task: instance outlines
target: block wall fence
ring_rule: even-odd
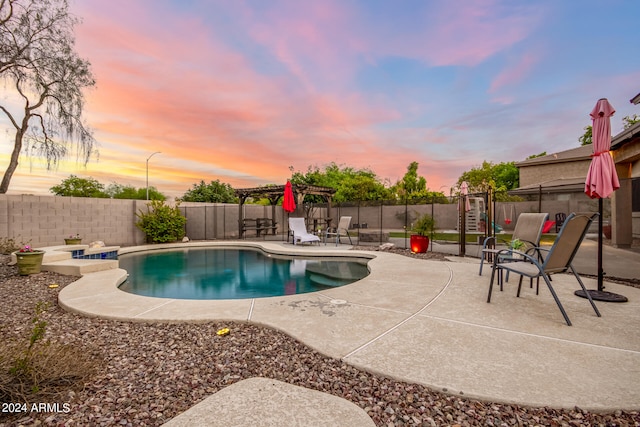
[[[136,213],[147,210],[147,202],[143,200],[132,200],[1,194],[0,199],[0,237],[14,238],[17,243],[28,243],[35,247],[62,245],[65,238],[79,233],[85,244],[97,240],[104,241],[106,245],[129,246],[145,244],[145,235],[135,225],[137,218]],[[413,205],[398,205],[344,204],[333,206],[330,213],[325,205],[300,207],[290,215],[321,219],[329,217],[336,220],[341,216],[352,216],[352,224],[366,224],[367,229],[403,230],[406,213],[409,217],[409,223],[420,214],[433,214],[438,229],[454,230],[457,226],[457,204]],[[186,235],[193,240],[237,239],[239,234],[238,228],[239,208],[237,204],[191,203],[181,203],[180,210],[187,219]],[[516,216],[523,212],[538,212],[538,202],[496,203],[496,222],[508,231],[514,229]],[[552,220],[557,212],[597,212],[597,201],[588,200],[542,201],[542,212],[548,212]],[[278,225],[278,233],[283,236],[287,229],[287,214],[279,207],[246,204],[242,207],[245,218],[273,217]],[[513,215],[511,224],[507,225],[504,219]],[[606,203],[605,220],[609,218],[609,207]]]

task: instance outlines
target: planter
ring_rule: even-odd
[[[15,252],[18,267],[20,275],[27,275],[39,273],[41,272],[41,267],[43,259],[44,251],[35,251],[31,252]]]
[[[82,239],[80,238],[65,238],[65,244],[68,245],[74,245],[81,244]]]
[[[411,252],[416,253],[423,253],[427,251],[429,246],[429,241],[430,241],[428,236],[416,235],[410,235],[410,244]]]
[[[606,239],[611,239],[612,232],[612,228],[611,225],[603,225],[603,229],[602,227],[603,233]]]

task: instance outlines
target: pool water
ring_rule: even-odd
[[[242,299],[289,295],[313,292],[345,285],[361,279],[370,273],[364,259],[338,257],[328,257],[288,257],[269,254],[260,250],[219,248],[189,248],[185,249],[134,253],[119,256],[119,265],[129,273],[128,279],[119,286],[121,290],[138,295],[179,299]]]

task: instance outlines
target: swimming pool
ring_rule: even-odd
[[[244,299],[298,294],[318,291],[341,286],[360,280],[369,274],[366,259],[338,257],[326,257],[286,256],[271,254],[258,249],[216,248],[186,248],[126,254],[119,256],[119,265],[129,273],[128,278],[118,287],[123,291],[139,295],[164,298],[185,299]]]

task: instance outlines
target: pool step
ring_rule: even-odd
[[[39,248],[37,249],[45,251],[41,269],[44,271],[49,271],[61,274],[79,276],[89,273],[119,268],[119,263],[117,259],[104,259],[107,257],[118,254],[119,246],[100,247],[90,248],[89,245],[61,245],[57,246]],[[13,253],[11,264],[15,264],[16,260]],[[73,258],[81,255],[84,258]]]
[[[62,261],[44,262],[43,260],[42,270],[54,272],[61,274],[79,276],[89,273],[113,269],[117,269],[119,266],[118,260],[96,259],[76,259],[70,258]]]

